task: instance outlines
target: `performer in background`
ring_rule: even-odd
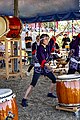
[[[74,48],[72,48],[73,46],[74,43],[75,45],[76,36],[73,36],[72,41],[70,43],[70,50]]]
[[[66,45],[69,45],[70,41],[70,39],[67,34],[64,34],[64,36],[62,40],[63,44],[62,43],[62,48],[66,48]]]
[[[36,85],[38,80],[41,74],[42,75],[46,76],[50,79],[51,79],[52,82],[51,83],[49,93],[48,92],[47,97],[57,98],[56,97],[56,96],[57,95],[53,94],[54,90],[54,85],[56,82],[56,78],[53,73],[51,67],[49,65],[49,58],[54,42],[53,38],[52,40],[51,38],[49,42],[49,36],[46,34],[42,34],[40,37],[40,44],[37,48],[37,60],[34,67],[34,72],[31,84],[29,86],[25,94],[25,95],[22,100],[22,106],[25,107],[28,105],[27,101],[28,97],[31,92],[33,88],[34,86],[35,88],[35,84]],[[55,37],[54,38],[55,40]]]
[[[4,57],[5,53],[5,46],[0,40],[0,57]],[[4,60],[0,60],[1,66],[0,64],[1,69],[3,67],[5,67],[5,60],[3,59]]]
[[[30,34],[27,32],[26,33],[25,39],[26,47],[27,48],[31,48],[32,37],[28,35]]]
[[[76,71],[80,73],[80,32],[75,38],[75,40],[71,42],[70,47],[70,51],[69,56],[67,60],[68,62],[69,60],[69,67],[68,74],[74,74]]]
[[[36,56],[37,46],[39,46],[40,40],[40,35],[38,35],[36,36],[36,40],[32,45],[32,58],[31,63],[28,69],[26,74],[27,74],[28,77],[30,74],[30,72],[34,66],[36,60]]]
[[[32,55],[31,47],[32,45],[32,38],[33,37],[29,36],[28,32],[26,32],[25,42],[25,46],[27,48],[25,49],[28,55],[28,59],[29,63],[31,63]]]
[[[53,38],[54,42],[51,52],[50,57],[50,61],[53,60],[53,64],[54,64],[54,60],[56,60],[62,57],[59,57],[60,52],[60,48],[57,42],[56,41],[57,38],[62,35],[64,31],[61,32],[55,36],[53,34],[51,38],[52,40]],[[55,38],[55,39],[54,40],[54,38]]]

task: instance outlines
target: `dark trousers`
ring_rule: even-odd
[[[34,88],[36,84],[41,74],[42,73],[36,73],[34,70],[34,72],[31,84]],[[52,79],[52,83],[56,83],[56,79],[53,73],[52,72],[46,73],[44,71],[44,76],[47,76],[51,81]]]

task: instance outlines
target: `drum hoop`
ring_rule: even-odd
[[[0,35],[1,37],[8,33],[10,31],[9,26],[9,21],[6,16],[1,16],[5,22],[5,27],[6,25],[5,29],[6,28],[4,33],[3,33]]]
[[[2,99],[0,96],[0,103],[1,103],[11,100],[11,99],[16,97],[16,95],[12,93],[13,94],[11,94],[7,96],[2,97]]]
[[[6,18],[5,20],[4,16],[1,16],[1,17],[4,21],[6,24],[6,28],[7,28]],[[0,36],[4,34],[3,33],[0,35]],[[6,29],[5,30],[6,33]]]
[[[12,90],[10,89],[0,89],[0,98],[1,98],[5,96],[10,96],[8,95],[12,94]],[[2,91],[2,92],[1,93],[1,91]]]
[[[6,25],[6,32],[9,28],[9,22],[7,18],[8,17],[2,17],[5,19]],[[8,28],[8,29],[7,30],[7,28]]]
[[[7,17],[6,16],[2,16],[4,19],[6,23],[6,31],[5,32],[9,30],[9,21]]]
[[[67,75],[61,75],[56,78],[59,79],[64,80],[73,79],[80,79],[80,75],[76,74],[75,75],[73,74],[69,74]]]
[[[60,81],[66,81],[64,82],[72,81],[76,81],[80,80],[80,78],[74,78],[76,79],[72,78],[67,78],[69,79],[64,79],[66,80],[62,79],[56,80],[57,82]]]
[[[76,104],[70,104],[58,103],[59,105],[64,106],[70,107],[71,106],[80,106],[80,103]]]

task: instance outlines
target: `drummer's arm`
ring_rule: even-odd
[[[51,71],[52,71],[52,67],[50,66],[51,62],[50,61],[48,62],[44,59],[43,61],[42,59],[41,66],[43,69],[45,66]]]
[[[51,69],[50,65],[51,63],[49,60],[47,63],[47,59],[46,61],[44,54],[42,52],[41,57],[42,61],[41,62],[41,68],[44,68],[45,65],[48,69],[50,68]]]

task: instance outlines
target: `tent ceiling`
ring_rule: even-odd
[[[80,19],[80,15],[79,12],[75,13],[77,12],[75,11],[79,11],[79,0],[18,0],[18,6],[19,16],[23,21],[30,22],[37,22],[41,21],[39,22],[48,21],[58,20],[73,19]],[[14,15],[14,0],[0,0],[0,15]]]

